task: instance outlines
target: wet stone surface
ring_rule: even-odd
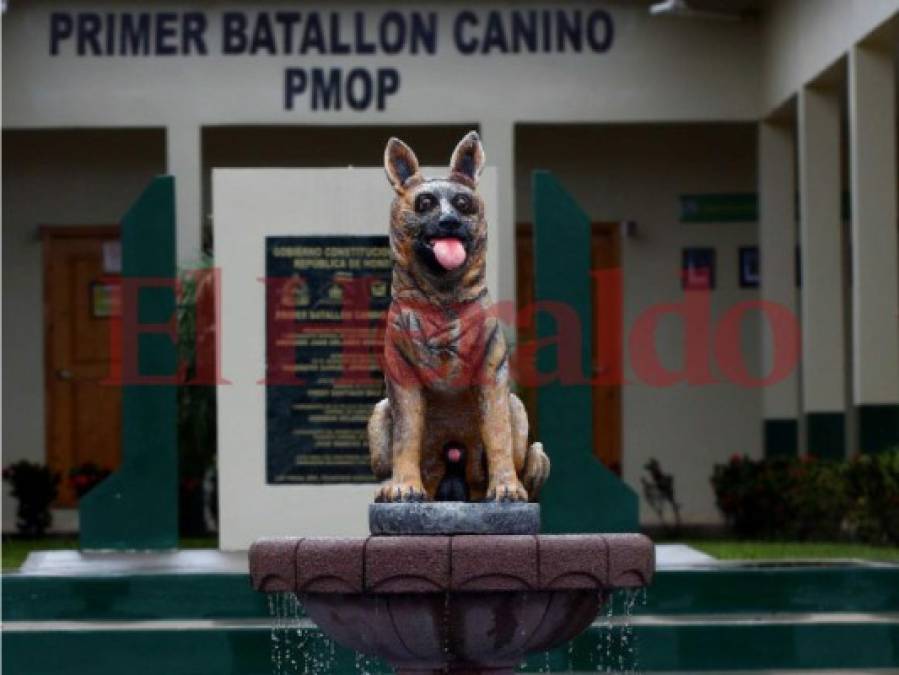
[[[537,534],[540,526],[540,506],[535,503],[479,503],[457,502],[427,502],[423,503],[374,503],[369,506],[369,526],[372,535],[449,535],[472,534]]]

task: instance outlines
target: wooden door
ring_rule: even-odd
[[[48,465],[61,474],[59,506],[73,506],[77,500],[68,480],[71,469],[89,461],[108,470],[116,469],[120,463],[121,409],[120,387],[103,383],[110,373],[110,319],[118,312],[116,273],[104,270],[104,252],[107,269],[113,269],[118,232],[118,227],[66,227],[42,227],[44,282],[46,440]]]
[[[621,407],[620,379],[616,382],[595,386],[593,390],[593,450],[596,457],[609,469],[620,475],[622,450]],[[597,292],[598,285],[594,281],[591,285],[592,292],[593,338],[592,356],[594,371],[591,375],[597,379],[600,373],[621,373],[621,302],[612,300],[609,294]],[[516,238],[517,294],[519,310],[534,301],[533,231],[531,223],[517,225]],[[620,253],[619,228],[616,223],[593,223],[591,235],[591,263],[594,270],[616,270],[620,268]],[[534,438],[540,438],[536,426],[536,391],[531,388],[520,388],[519,393],[528,411]],[[535,339],[534,326],[518,331],[518,342]],[[614,280],[613,276],[603,278],[604,283]],[[610,331],[607,326],[613,326],[615,330]]]

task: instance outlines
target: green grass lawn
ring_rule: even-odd
[[[25,560],[28,554],[33,551],[44,550],[78,549],[78,540],[74,537],[47,537],[36,539],[21,539],[13,537],[3,537],[2,544],[2,568],[4,572],[17,570]],[[218,544],[217,537],[182,538],[179,542],[179,547],[183,549],[202,548],[217,548]]]
[[[727,560],[738,560],[833,559],[859,559],[873,561],[888,561],[899,562],[899,546],[875,546],[862,544],[838,542],[786,542],[723,540],[689,540],[683,542],[718,559]]]

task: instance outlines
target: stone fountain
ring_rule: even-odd
[[[456,146],[446,179],[423,179],[411,148],[392,138],[384,157],[388,178],[397,193],[391,211],[392,299],[385,338],[386,399],[375,407],[368,428],[373,472],[383,481],[369,510],[370,536],[354,538],[275,538],[256,541],[249,552],[251,581],[256,591],[296,593],[308,616],[338,644],[389,663],[400,673],[512,673],[528,652],[544,651],[570,640],[589,626],[612,591],[649,585],[654,571],[654,545],[641,534],[539,535],[539,492],[549,473],[549,460],[540,443],[528,443],[528,421],[521,401],[509,390],[508,351],[486,293],[486,227],[483,204],[475,188],[485,158],[479,138],[473,131]]]

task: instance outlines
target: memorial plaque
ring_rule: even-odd
[[[373,405],[385,395],[383,374],[380,368],[384,322],[390,302],[391,263],[387,236],[292,236],[266,238],[266,471],[268,484],[353,483],[374,481],[369,464],[366,425]]]

